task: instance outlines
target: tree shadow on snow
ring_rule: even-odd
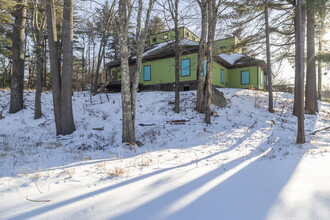
[[[183,185],[182,185],[140,205],[125,213],[116,216],[112,219],[205,219],[205,215],[210,219],[245,219],[251,215],[254,219],[264,219],[268,211],[284,186],[287,183],[303,155],[302,153],[299,158],[285,162],[278,160],[267,160],[268,167],[261,167],[258,162],[269,156],[271,149],[261,157],[265,148],[259,148],[266,143],[267,140],[245,156],[242,156],[219,167]],[[68,206],[89,198],[89,204],[95,203],[98,207],[98,201],[91,198],[97,195],[101,196],[105,196],[113,190],[121,187],[125,187],[135,183],[140,185],[144,181],[166,172],[192,165],[192,169],[182,171],[187,172],[193,169],[199,169],[193,165],[197,162],[194,160],[188,163],[173,167],[171,167],[147,174],[113,185],[102,188],[82,195],[53,204],[49,203],[45,206],[26,212],[12,218],[13,219],[31,218],[42,214],[49,213],[56,209]],[[235,149],[244,141],[248,139],[254,132],[253,128],[242,138],[229,148],[215,153],[199,159],[201,161],[216,157],[224,153]],[[159,179],[150,183],[148,189],[156,190],[167,185],[167,180]],[[254,161],[249,161],[249,158],[258,158]],[[104,215],[112,210],[105,211]]]

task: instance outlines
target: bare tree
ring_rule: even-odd
[[[15,20],[13,31],[12,42],[13,40],[12,50],[13,68],[12,73],[11,84],[10,107],[9,113],[15,113],[23,109],[23,100],[24,78],[24,38],[26,19],[26,4],[25,0],[17,0],[16,9],[14,14]]]
[[[73,57],[73,0],[64,0],[63,11],[63,68],[61,82],[61,118],[62,134],[65,135],[73,133],[75,131],[75,127],[73,118],[72,105],[72,79]]]
[[[320,30],[318,42],[318,53],[320,56],[323,52],[323,45],[325,30],[325,22],[326,16],[329,11],[329,7],[326,7],[329,0],[322,0],[319,4],[319,9],[317,10],[320,18],[319,20],[320,26]],[[322,100],[322,70],[323,66],[322,59],[318,59],[318,93],[317,91],[318,99],[321,100]]]
[[[135,139],[133,131],[133,126],[131,114],[131,108],[132,108],[130,92],[130,84],[129,65],[128,56],[129,58],[128,41],[128,31],[129,21],[131,14],[132,10],[132,6],[130,5],[130,1],[123,0],[119,0],[119,16],[121,24],[118,24],[119,30],[120,49],[121,59],[121,87],[122,109],[122,141],[127,142],[133,144]]]
[[[136,40],[137,46],[136,57],[135,70],[133,75],[132,84],[131,88],[131,77],[129,73],[129,65],[128,58],[129,54],[128,45],[128,28],[134,2],[131,5],[131,1],[119,0],[119,17],[121,24],[118,24],[119,30],[120,49],[121,59],[121,72],[122,76],[121,83],[122,109],[122,141],[132,144],[135,144],[135,126],[136,104],[137,93],[140,75],[142,61],[148,27],[148,23],[150,19],[151,11],[156,0],[149,0],[149,5],[145,21],[144,29],[141,31],[141,24],[143,5],[143,1],[141,0],[138,1],[138,12],[137,19]]]
[[[180,54],[181,56],[179,37],[180,30],[179,29],[179,0],[169,0],[167,1],[168,9],[167,9],[170,13],[171,17],[174,24],[174,41],[175,61],[175,101],[174,112],[179,114],[180,110],[180,89],[179,85],[180,81]],[[165,8],[165,3],[164,6]]]
[[[305,104],[305,113],[310,114],[314,114],[318,111],[317,102],[316,78],[316,70],[315,47],[315,24],[314,1],[312,0],[307,0],[307,61],[306,80],[305,99],[306,97]]]
[[[105,51],[111,31],[111,26],[115,17],[116,13],[115,9],[116,1],[113,1],[110,7],[109,8],[108,1],[107,1],[102,10],[105,13],[100,13],[101,19],[106,19],[103,21],[98,21],[100,27],[97,28],[101,35],[101,38],[98,53],[96,68],[94,84],[93,82],[92,87],[93,87],[92,91],[95,95],[99,83],[100,73],[100,69],[102,61],[105,55]]]
[[[207,124],[211,124],[211,110],[212,88],[212,72],[213,65],[214,43],[214,38],[218,15],[218,10],[221,5],[223,1],[219,0],[217,3],[216,0],[210,0],[208,3],[208,31],[207,52],[207,70],[205,82],[205,123]]]
[[[43,6],[40,1],[35,0],[31,2],[31,7],[32,19],[31,23],[32,29],[31,27],[32,38],[35,46],[36,66],[36,82],[35,105],[35,113],[34,118],[36,119],[40,118],[42,114],[41,101],[42,85],[44,64],[43,66],[44,60],[43,56],[44,38],[44,31],[46,27],[46,23],[45,14],[41,12],[41,7]]]
[[[274,112],[273,106],[273,102],[272,85],[271,63],[270,52],[270,39],[269,24],[268,5],[268,0],[265,0],[265,22],[266,36],[266,40],[267,66],[267,70],[268,86],[269,100],[269,104],[268,111],[272,113]]]
[[[202,16],[201,25],[201,36],[199,44],[198,60],[197,79],[197,95],[196,110],[201,113],[204,113],[205,104],[204,93],[204,84],[205,86],[204,77],[204,70],[205,48],[207,32],[208,6],[208,1],[206,0],[196,0],[201,10],[201,18]]]
[[[136,30],[136,43],[137,47],[136,56],[135,71],[133,75],[133,80],[131,92],[132,109],[131,111],[132,115],[133,131],[135,137],[135,128],[136,108],[137,94],[140,76],[142,60],[145,47],[145,43],[147,38],[148,32],[149,23],[150,19],[151,11],[156,1],[157,0],[149,0],[149,6],[147,12],[143,29],[141,29],[141,23],[143,7],[143,1],[139,0],[138,7],[137,25]]]
[[[305,37],[304,39],[305,33],[306,14],[305,7],[305,0],[302,0],[301,5],[302,3],[301,12],[301,16],[299,21],[298,20],[298,5],[297,7],[298,2],[297,1],[292,4],[296,4],[295,7],[295,21],[294,19],[295,27],[295,40],[296,44],[295,51],[295,65],[296,65],[300,62],[299,60],[300,58],[299,51],[301,47],[303,59],[304,58],[305,48]],[[295,70],[295,81],[294,98],[293,111],[293,115],[297,116],[298,112],[297,111],[297,100],[299,95],[298,94],[298,87],[295,86],[299,84],[299,74],[298,69],[300,69],[296,67]],[[301,44],[299,43],[300,47],[297,47],[297,42],[299,42],[298,36],[299,34],[298,22],[299,22],[301,23],[302,27],[301,25],[302,33],[301,31],[302,37],[302,42]],[[304,81],[305,73],[304,75],[304,70],[302,70],[303,74],[303,79]],[[304,92],[304,87],[303,90]]]
[[[58,50],[57,30],[56,25],[56,14],[55,9],[54,0],[47,0],[46,3],[47,28],[48,42],[49,48],[50,68],[51,74],[52,88],[53,100],[54,114],[56,129],[56,135],[62,134],[61,117],[61,88],[60,65],[60,60]]]
[[[296,42],[296,50],[297,52],[296,57],[297,55],[296,62],[296,77],[297,77],[295,86],[296,96],[296,107],[298,120],[298,124],[297,141],[296,139],[297,144],[301,143],[305,143],[304,124],[304,60],[303,39],[304,35],[303,35],[302,12],[302,0],[297,0],[296,13],[297,11],[296,35],[297,33]]]

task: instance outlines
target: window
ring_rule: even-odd
[[[221,69],[221,83],[224,84],[224,71],[225,70]]]
[[[164,40],[168,39],[168,34],[165,34],[163,37]]]
[[[186,34],[187,38],[188,37],[190,36],[188,31]]]
[[[250,84],[250,72],[248,71],[242,71],[241,74],[241,84],[243,85]]]
[[[207,61],[204,61],[204,78],[206,76],[207,68]]]
[[[144,72],[144,81],[150,81],[151,79],[151,67],[149,64],[148,66],[144,66],[144,70],[143,68]]]
[[[191,38],[193,39],[191,40],[196,41],[196,38],[194,37]]]
[[[154,37],[153,40],[154,43],[157,42],[157,37]]]
[[[190,76],[190,59],[183,59],[185,60],[181,60],[181,76]]]
[[[262,87],[263,83],[263,71],[261,71],[260,76],[260,84]]]

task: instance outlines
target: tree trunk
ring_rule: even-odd
[[[302,26],[302,33],[301,31],[302,37],[302,43],[301,47],[302,53],[303,58],[304,58],[305,48],[305,44],[304,46],[305,41],[305,37],[304,39],[305,33],[306,14],[305,7],[305,0],[300,0],[302,1],[301,14],[301,20],[299,20]],[[297,68],[295,68],[295,83],[294,98],[293,115],[297,116],[297,103],[298,95],[296,91],[296,85],[298,84],[299,74],[301,73],[297,72]],[[296,55],[299,54],[298,48],[296,46],[295,51],[295,64],[299,63],[298,59],[300,59],[300,55]],[[296,42],[300,40],[297,39],[299,29],[296,28],[295,31],[295,40]],[[295,24],[295,28],[298,24],[297,11],[296,12],[296,17],[294,22]],[[304,69],[303,72],[303,79],[304,77]]]
[[[302,15],[302,0],[297,0],[297,27],[296,25],[297,33],[297,42],[296,40],[297,55],[295,56],[298,56],[296,65],[297,73],[296,77],[298,77],[297,82],[295,86],[296,94],[296,107],[298,119],[298,124],[297,141],[296,139],[297,144],[305,143],[304,124],[304,52],[303,48],[304,40],[303,41],[304,36],[303,32]]]
[[[32,13],[31,29],[32,37],[35,47],[35,52],[34,50],[36,61],[36,82],[35,105],[35,112],[34,119],[38,119],[42,116],[41,99],[41,95],[43,86],[42,85],[43,78],[44,58],[43,60],[44,54],[44,40],[43,33],[45,26],[45,22],[44,17],[41,16],[39,2],[35,0],[35,1],[30,2],[32,3],[31,15]]]
[[[129,63],[128,58],[129,54],[128,47],[128,32],[129,18],[127,14],[127,4],[126,0],[119,0],[119,15],[121,23],[119,26],[120,31],[119,36],[120,43],[121,61],[121,87],[122,109],[122,141],[127,143],[134,144],[135,140],[135,136],[131,114],[132,105],[131,100],[130,84]]]
[[[271,63],[270,52],[270,42],[269,23],[268,18],[269,20],[268,11],[268,0],[265,0],[265,17],[266,35],[266,41],[267,59],[267,70],[268,86],[269,100],[269,104],[268,111],[272,113],[274,112],[273,106],[273,102],[272,85]]]
[[[200,113],[204,113],[205,107],[204,86],[205,86],[204,77],[204,66],[205,50],[207,26],[207,1],[205,0],[201,0],[203,1],[199,2],[201,10],[202,19],[201,26],[202,30],[201,31],[201,36],[199,44],[198,60],[197,79],[197,93],[196,110]]]
[[[211,0],[213,1],[209,1],[208,8],[208,32],[207,53],[207,70],[205,82],[205,123],[207,124],[211,124],[211,110],[212,90],[212,76],[213,58],[213,54],[214,48],[213,48],[215,32],[215,29],[217,21],[217,10],[215,4],[215,0]]]
[[[181,54],[179,43],[179,35],[178,16],[178,1],[180,0],[175,0],[174,12],[174,16],[175,34],[175,104],[174,111],[175,113],[179,113],[180,111],[180,89],[179,85],[180,79],[180,52]]]
[[[64,0],[63,11],[63,42],[62,40],[63,46],[63,68],[61,82],[61,118],[62,134],[65,135],[73,133],[75,131],[75,127],[73,118],[72,105],[72,83],[73,61],[73,0]]]
[[[108,37],[104,36],[106,37],[102,37],[101,42],[98,53],[98,57],[97,61],[96,70],[95,74],[94,89],[93,93],[96,94],[97,92],[98,87],[99,83],[100,75],[100,69],[103,57],[104,57],[106,44],[107,44],[108,40],[104,38],[107,38]]]
[[[37,45],[36,52],[36,62],[37,66],[36,71],[36,85],[35,104],[35,110],[34,119],[38,119],[41,118],[42,114],[41,102],[42,86],[43,70],[43,66],[41,54],[41,48],[38,46]]]
[[[315,25],[314,10],[312,5],[310,4],[307,10],[307,60],[306,87],[305,94],[306,98],[305,103],[305,113],[308,114],[315,114],[317,111],[317,101],[316,80],[316,68],[315,61],[316,63],[315,56],[315,39],[314,41],[315,33],[314,27]]]
[[[325,15],[326,9],[322,9],[321,11],[320,9],[320,24],[321,22],[319,41],[318,45],[319,47],[318,53],[321,54],[322,54],[323,50],[323,38],[325,30],[325,24],[324,26],[325,19]],[[318,98],[321,102],[322,98],[322,64],[322,60],[320,59],[318,59]]]
[[[53,100],[54,114],[56,129],[56,135],[62,134],[61,117],[61,88],[60,73],[59,64],[60,58],[59,60],[58,45],[57,35],[56,22],[56,14],[54,6],[54,0],[47,0],[46,3],[47,28],[49,50],[50,66],[52,90]]]
[[[81,80],[81,91],[84,91],[85,89],[84,83],[85,71],[85,44],[82,51],[82,65]]]
[[[132,86],[131,93],[132,111],[131,109],[132,115],[133,130],[135,134],[135,127],[136,109],[136,105],[138,88],[140,77],[141,67],[143,56],[147,35],[147,31],[149,26],[149,22],[152,8],[153,8],[155,1],[156,0],[149,0],[149,6],[146,17],[145,22],[144,28],[145,29],[141,30],[141,20],[143,7],[143,1],[139,0],[139,5],[137,22],[136,37],[136,46],[137,44],[136,58],[135,71],[133,77],[133,81]]]
[[[26,11],[25,0],[17,0],[17,4],[15,14],[15,20],[12,39],[13,43],[12,48],[13,70],[12,74],[11,83],[10,108],[9,113],[15,113],[23,109],[23,100],[24,78],[24,38],[26,18]]]

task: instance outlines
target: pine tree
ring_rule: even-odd
[[[12,40],[13,44],[12,48],[13,68],[11,83],[10,108],[9,113],[15,113],[23,109],[23,99],[24,77],[24,37],[25,33],[26,13],[26,4],[25,0],[17,0],[17,3],[15,13],[15,22],[13,32]]]

